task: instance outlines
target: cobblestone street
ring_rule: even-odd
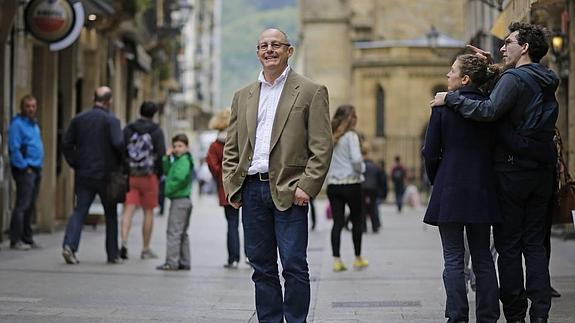
[[[188,272],[161,272],[154,269],[164,259],[142,260],[138,259],[141,243],[141,214],[137,214],[130,235],[130,259],[122,265],[107,265],[105,261],[103,225],[99,225],[95,231],[89,226],[85,227],[78,256],[81,262],[78,266],[65,265],[60,253],[63,232],[39,235],[38,240],[44,249],[21,252],[9,250],[5,244],[0,252],[0,321],[7,322],[256,322],[251,269],[243,262],[236,271],[222,268],[226,258],[225,239],[225,219],[213,196],[195,196],[190,232],[192,251],[192,269]],[[318,229],[311,232],[308,252],[312,283],[312,299],[308,322],[443,322],[444,294],[442,279],[442,258],[439,236],[435,228],[425,226],[421,221],[423,210],[409,210],[399,215],[391,205],[381,206],[383,227],[379,234],[367,233],[364,237],[364,255],[370,262],[370,266],[362,271],[333,272],[329,236],[331,224],[325,217],[325,200],[317,200]],[[563,296],[553,300],[550,322],[572,322],[575,304],[575,240],[565,241],[554,239],[551,269],[553,285]],[[164,251],[166,217],[156,217],[153,239],[153,249],[163,257]],[[342,256],[350,268],[353,255],[350,233],[344,230],[342,240]]]

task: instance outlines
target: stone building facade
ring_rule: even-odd
[[[327,86],[330,94],[330,109],[332,114],[340,104],[349,103],[355,105],[358,113],[358,129],[371,145],[373,160],[385,160],[390,168],[394,156],[400,156],[417,183],[423,180],[420,150],[430,114],[429,102],[435,92],[446,88],[446,76],[454,57],[464,49],[464,2],[444,0],[419,1],[415,0],[362,0],[358,1],[300,0],[301,19],[300,60],[302,73]]]

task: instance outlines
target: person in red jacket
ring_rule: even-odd
[[[223,207],[228,226],[227,235],[227,241],[228,257],[227,262],[223,267],[233,269],[238,267],[240,256],[240,246],[238,226],[239,224],[239,209],[232,207],[226,199],[223,186],[222,167],[223,153],[230,117],[230,109],[225,109],[213,116],[209,123],[209,128],[219,131],[217,138],[210,146],[206,157],[206,161],[211,172],[216,182],[219,200],[219,204]]]

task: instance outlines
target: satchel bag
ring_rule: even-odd
[[[553,201],[552,220],[553,224],[573,223],[573,219],[572,212],[575,211],[575,184],[564,162],[562,154],[562,141],[557,128],[554,140],[556,144],[558,156],[557,175],[557,187]]]
[[[113,171],[110,175],[109,179],[106,186],[106,197],[108,201],[115,203],[124,203],[126,195],[129,190],[129,180],[128,175],[120,171]]]

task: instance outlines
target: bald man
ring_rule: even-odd
[[[320,191],[329,167],[333,148],[328,101],[327,89],[296,73],[289,67],[288,62],[294,51],[285,32],[272,28],[261,32],[255,51],[263,68],[258,80],[235,93],[231,109],[231,118],[223,157],[223,176],[224,188],[228,201],[236,208],[242,207],[242,219],[247,256],[254,270],[252,277],[255,284],[256,311],[260,322],[283,322],[284,318],[289,323],[306,322],[310,299],[310,287],[307,257],[308,225],[307,220],[308,204]],[[285,280],[283,296],[278,273],[277,254],[279,250]]]
[[[76,202],[74,210],[68,222],[64,239],[62,255],[66,263],[71,265],[80,264],[75,254],[78,250],[84,220],[97,193],[103,205],[106,219],[106,241],[107,263],[112,264],[117,264],[121,263],[118,252],[118,224],[116,206],[116,202],[109,199],[105,193],[107,184],[113,171],[120,169],[122,157],[125,147],[119,119],[109,111],[112,104],[112,90],[108,87],[104,86],[96,89],[94,96],[94,104],[92,109],[82,112],[73,118],[63,140],[63,153],[68,163],[75,171],[75,192]]]

